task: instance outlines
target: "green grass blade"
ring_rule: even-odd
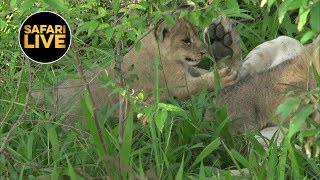
[[[132,136],[133,132],[133,112],[131,111],[130,110],[129,114],[128,118],[127,118],[125,127],[124,132],[123,142],[120,150],[121,162],[121,164],[124,169],[121,173],[122,173],[122,177],[125,179],[127,179],[127,173],[125,169],[127,169],[127,167],[130,167],[130,164],[129,164],[131,157]]]
[[[67,155],[65,154],[68,166],[68,174],[71,179],[72,180],[77,180],[78,179],[75,172],[73,167],[69,160]]]
[[[183,171],[184,167],[184,155],[183,155],[179,170],[178,171],[178,172],[175,178],[177,180],[183,180],[183,173],[184,169]]]
[[[203,162],[202,160],[201,162],[199,174],[199,179],[201,180],[205,180],[206,178],[204,167]]]
[[[52,156],[53,160],[59,159],[60,157],[59,148],[59,144],[58,137],[55,127],[56,126],[48,125],[46,127],[48,138],[49,136],[49,140],[52,147]]]
[[[231,154],[235,159],[236,160],[239,162],[244,166],[249,169],[250,168],[250,164],[249,161],[238,152],[235,150],[233,149],[229,152],[231,152]]]
[[[218,139],[213,140],[210,144],[206,146],[200,154],[199,154],[194,162],[191,166],[192,167],[193,167],[202,161],[210,154],[216,149],[220,146],[221,142],[220,143],[220,138],[216,138]]]

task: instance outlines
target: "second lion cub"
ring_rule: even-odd
[[[154,88],[155,73],[154,68],[154,64],[158,57],[161,68],[159,71],[159,87],[165,90],[162,97],[169,95],[179,98],[185,98],[192,94],[198,93],[205,85],[209,90],[213,90],[215,77],[213,72],[209,72],[203,69],[198,68],[193,66],[199,63],[203,54],[206,53],[206,48],[203,44],[198,35],[197,30],[187,19],[177,19],[175,24],[167,24],[163,22],[141,40],[141,49],[137,51],[133,49],[128,52],[124,57],[121,69],[125,81],[134,92],[139,92],[143,91],[145,94],[145,101],[150,102]],[[97,77],[102,73],[108,72],[108,76],[116,82],[118,86],[120,85],[115,69],[109,68],[104,69],[102,68],[85,72],[85,77],[91,91],[94,107],[99,109],[107,103],[112,106],[118,102],[117,97],[119,96],[110,95],[111,90],[104,87],[101,82]],[[71,105],[78,104],[79,99],[85,92],[85,82],[78,79],[70,79],[64,81],[60,84],[53,87],[53,94],[61,113],[67,111],[63,109],[69,109]],[[237,73],[229,68],[224,68],[219,71],[221,79],[221,86],[224,87],[234,83],[237,79]],[[38,99],[43,99],[43,91],[33,91],[32,96]],[[133,82],[128,82],[132,77],[136,77]],[[70,113],[73,114],[78,114],[78,111]]]

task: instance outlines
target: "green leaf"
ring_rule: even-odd
[[[63,0],[43,0],[43,2],[44,2],[53,8],[57,11],[63,11],[64,13],[68,13],[69,11],[67,6],[65,5]]]
[[[164,125],[166,121],[168,115],[168,111],[164,110],[158,110],[155,115],[155,121],[156,125],[160,132],[162,132]]]
[[[298,31],[301,31],[306,23],[307,22],[307,18],[310,11],[310,9],[307,9],[307,10],[302,7],[299,9],[299,16],[298,27]]]
[[[86,93],[84,98],[81,98],[81,107],[84,118],[86,122],[86,124],[91,133],[93,137],[94,142],[96,145],[98,149],[98,151],[101,156],[105,153],[103,153],[103,148],[102,143],[100,140],[98,132],[98,126],[97,128],[93,118],[93,111],[92,106],[90,100],[89,98],[88,100],[88,94]]]
[[[101,7],[98,7],[98,17],[96,18],[101,18],[107,16],[108,13],[107,10]]]
[[[68,174],[71,179],[72,180],[77,180],[78,179],[75,172],[73,167],[69,160],[67,155],[65,153],[66,160],[67,158],[68,170]]]
[[[105,36],[107,41],[110,41],[114,33],[114,29],[111,27],[109,28],[105,31]]]
[[[112,9],[114,13],[117,13],[119,11],[120,7],[120,0],[113,0],[112,3]]]
[[[201,161],[201,163],[199,173],[199,179],[202,180],[206,179],[206,176],[204,168],[203,161]]]
[[[298,98],[292,98],[279,105],[277,109],[275,114],[278,115],[280,114],[280,118],[281,122],[284,122],[289,115],[293,112],[297,105],[299,105],[299,104],[301,100]]]
[[[10,3],[11,8],[15,8],[16,4],[17,4],[17,0],[11,0]]]
[[[282,23],[282,21],[285,15],[290,7],[290,3],[294,0],[287,0],[282,3],[281,4],[279,8],[278,14],[279,18],[279,22]]]
[[[302,108],[296,115],[291,122],[289,127],[289,131],[287,135],[289,139],[297,132],[299,131],[305,121],[314,111],[314,109],[309,105],[307,105],[303,107]]]
[[[309,31],[305,33],[300,40],[301,43],[304,44],[311,39],[316,35],[313,31]]]
[[[182,18],[188,15],[188,11],[182,11],[179,16],[179,18]]]
[[[104,24],[100,24],[97,29],[97,31],[104,30],[102,29],[106,29],[111,26],[107,23],[102,23]]]
[[[34,136],[35,138],[34,133],[31,133],[28,137],[27,135],[27,140],[26,153],[27,159],[31,161],[33,156],[33,148]]]
[[[123,167],[130,167],[129,160],[130,162],[131,154],[132,139],[133,129],[133,113],[131,110],[129,113],[128,119],[127,117],[124,131],[123,141],[120,152],[121,158],[121,160]],[[124,177],[126,177],[126,171],[123,171],[124,174],[121,175]]]
[[[146,8],[139,4],[132,4],[128,6],[129,9],[133,9],[142,10],[146,10]]]
[[[201,11],[194,11],[190,12],[188,16],[191,23],[195,24],[197,27],[199,24],[199,19],[201,15]]]
[[[24,3],[22,3],[21,7],[21,11],[22,13],[26,11],[27,10],[32,7],[35,2],[35,0],[26,0],[28,1],[24,1]]]
[[[158,107],[161,109],[169,111],[178,112],[183,112],[185,111],[181,108],[177,106],[171,104],[159,103],[158,102]]]
[[[314,32],[315,33],[319,33],[320,31],[320,23],[319,19],[320,9],[320,1],[319,1],[315,4],[314,4],[312,9],[311,10],[310,15],[310,19],[311,27]]]
[[[91,21],[90,25],[88,29],[88,34],[89,36],[96,30],[99,25],[99,22],[97,21]]]
[[[50,179],[54,180],[58,180],[59,175],[56,161],[54,164],[54,166],[51,173],[51,178]]]
[[[60,158],[59,153],[60,155],[59,150],[59,144],[58,137],[55,127],[56,126],[48,125],[47,124],[46,128],[48,135],[52,148],[53,156],[52,158],[55,160]]]
[[[179,170],[178,171],[178,172],[175,178],[177,180],[183,180],[183,171],[184,167],[183,169],[184,165],[184,155],[183,155]]]
[[[236,160],[246,167],[246,168],[250,168],[250,164],[247,159],[243,157],[240,153],[233,149],[232,148],[231,153],[235,160]]]
[[[276,177],[277,167],[274,165],[278,164],[278,154],[279,154],[277,150],[277,142],[275,141],[273,141],[273,143],[271,147],[270,148],[270,153],[268,161],[268,166],[267,166],[268,168],[267,179],[275,179]]]
[[[204,158],[205,158],[210,154],[216,149],[220,146],[221,142],[220,141],[220,137],[212,141],[209,145],[205,147],[201,153],[199,154],[194,162],[191,166],[192,167],[193,167],[199,163],[200,162],[204,160]]]

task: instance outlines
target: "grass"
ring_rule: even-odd
[[[18,44],[14,39],[21,20],[23,19],[24,8],[15,12],[13,18],[8,25],[9,31],[1,31],[3,39],[0,52],[0,75],[5,82],[0,82],[0,176],[4,178],[17,179],[35,179],[39,178],[64,179],[130,179],[141,177],[147,177],[151,179],[258,179],[320,179],[320,159],[308,158],[305,153],[293,146],[294,143],[300,144],[302,138],[318,133],[319,128],[297,134],[298,128],[292,129],[290,135],[278,148],[273,138],[266,149],[254,138],[254,134],[232,136],[227,132],[229,119],[225,108],[217,106],[214,98],[217,92],[208,92],[204,90],[198,94],[185,101],[170,99],[165,103],[159,103],[159,89],[155,88],[155,103],[147,107],[135,104],[129,112],[124,125],[122,142],[118,140],[119,126],[117,121],[108,117],[109,109],[103,108],[97,115],[99,122],[95,122],[92,105],[88,93],[82,98],[80,107],[84,119],[71,122],[62,114],[48,113],[31,105],[26,97],[30,88],[37,88],[48,87],[64,79],[79,77],[76,72],[77,66],[75,62],[75,50],[71,50],[61,61],[52,65],[42,66],[30,62],[21,54]],[[295,24],[291,23],[290,12],[284,17],[283,24],[279,24],[276,15],[268,12],[266,8],[256,8],[259,6],[251,2],[242,2],[239,7],[244,10],[237,13],[231,10],[236,5],[232,2],[226,5],[226,12],[230,12],[237,22],[238,27],[241,33],[243,50],[245,54],[257,45],[267,40],[282,34],[292,35],[299,39],[309,31],[308,26],[299,33]],[[100,8],[98,13],[93,4],[86,4],[83,16],[75,6],[72,14],[66,15],[67,21],[71,23],[73,28],[79,25],[81,30],[73,38],[81,53],[81,63],[85,69],[108,65],[113,57],[111,30],[99,31],[93,34],[91,30],[86,31],[86,26],[80,24],[92,20],[95,14],[103,13]],[[309,106],[303,106],[302,110],[297,112],[296,121],[301,122],[309,119],[304,115],[310,112]],[[214,116],[212,120],[204,120],[203,115],[208,106],[213,110]],[[129,27],[135,28],[133,24],[138,23],[136,30],[137,36],[146,28],[136,20]],[[261,19],[261,21],[241,21],[248,16]],[[231,176],[231,170],[241,170],[240,177]],[[12,0],[11,5],[1,4],[1,9],[15,7]],[[308,99],[313,93],[317,95],[318,91],[309,91],[304,99]],[[145,126],[140,122],[147,117],[149,122]],[[124,23],[117,29],[128,28],[128,24]],[[38,10],[36,5],[30,7],[32,12]],[[283,106],[285,112],[294,105]],[[109,41],[105,42],[100,41],[105,35]],[[248,168],[249,175],[245,175],[243,168]],[[72,7],[76,2],[69,1],[68,5]],[[51,9],[45,4],[40,4],[46,9]],[[133,97],[127,96],[130,101],[135,101]],[[221,4],[214,5],[222,9]],[[159,86],[156,78],[155,87]],[[96,43],[88,44],[91,40]],[[79,21],[74,17],[81,17]],[[114,91],[123,91],[122,88]],[[105,78],[106,83],[111,82]],[[148,5],[147,10],[151,11]]]

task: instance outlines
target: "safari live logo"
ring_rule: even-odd
[[[65,20],[59,15],[53,12],[47,11],[42,11],[33,14],[26,18],[26,20],[22,24],[19,31],[19,40],[20,46],[25,55],[30,59],[38,63],[45,64],[49,64],[57,61],[65,55],[69,49],[71,44],[71,31],[69,26]]]

